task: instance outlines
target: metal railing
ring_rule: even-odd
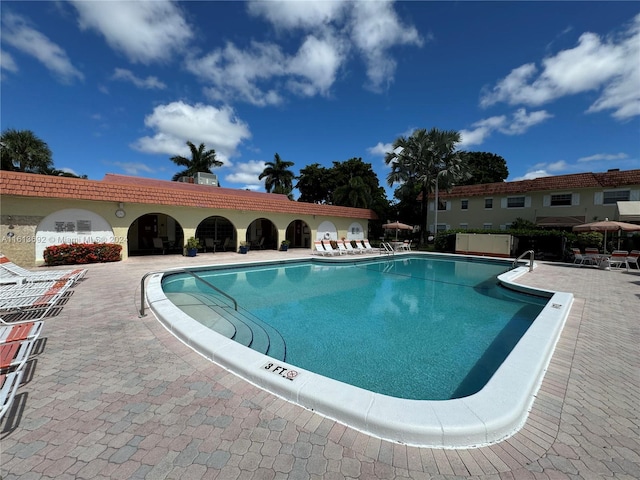
[[[514,260],[513,264],[513,268],[515,268],[520,260],[527,255],[529,255],[529,271],[532,272],[534,263],[535,254],[534,250],[527,250]]]
[[[193,272],[189,270],[185,269],[175,269],[177,270],[163,271],[156,271],[148,272],[142,277],[141,282],[141,300],[139,313],[139,317],[145,317],[145,282],[147,278],[151,275],[169,273],[186,273],[192,275],[195,279],[200,281],[217,292],[226,297],[232,301],[234,305],[234,310],[237,311],[238,307],[237,301],[231,296],[197,275]]]

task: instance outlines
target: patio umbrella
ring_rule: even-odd
[[[603,221],[593,222],[574,226],[572,231],[582,232],[593,231],[604,232],[604,250],[606,254],[606,246],[607,232],[636,231],[640,231],[640,225],[616,221],[611,221],[607,219]]]
[[[397,221],[395,222],[388,223],[382,225],[383,229],[391,230],[395,229],[396,231],[396,239],[397,241],[398,230],[413,230],[414,227]]]

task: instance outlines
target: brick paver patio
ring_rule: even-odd
[[[40,346],[12,408],[0,425],[0,472],[3,479],[64,478],[234,479],[317,478],[464,478],[545,479],[640,478],[640,272],[610,271],[542,262],[536,270],[520,279],[526,285],[573,292],[575,302],[525,427],[510,439],[489,447],[464,450],[439,450],[404,446],[374,438],[286,402],[250,384],[196,354],[168,333],[151,314],[139,319],[140,277],[149,270],[245,260],[235,253],[215,253],[190,258],[178,256],[136,257],[120,263],[89,265],[87,277],[78,285],[58,316],[47,319]],[[307,256],[309,252],[292,250],[286,253],[272,251],[250,252],[246,259]]]

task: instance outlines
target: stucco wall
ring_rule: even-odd
[[[38,227],[44,218],[53,213],[66,209],[82,209],[93,212],[106,220],[113,230],[114,243],[122,244],[122,258],[127,259],[129,229],[135,220],[145,214],[162,213],[174,218],[177,223],[182,227],[185,239],[195,235],[198,225],[205,219],[214,215],[225,217],[232,223],[236,230],[238,240],[244,240],[249,227],[254,220],[264,217],[272,222],[277,230],[278,243],[286,238],[286,229],[293,220],[302,220],[309,226],[311,239],[315,239],[318,227],[323,222],[328,221],[334,224],[337,232],[337,237],[348,236],[349,229],[355,222],[361,224],[364,232],[368,231],[368,221],[363,219],[332,217],[317,215],[301,215],[293,213],[277,213],[182,207],[158,205],[134,204],[124,204],[121,209],[125,211],[125,216],[121,218],[115,215],[120,205],[114,202],[81,201],[72,199],[45,199],[26,197],[2,196],[2,210],[0,230],[0,251],[16,263],[28,267],[43,263],[37,258],[36,237]],[[11,231],[13,235],[7,235]]]

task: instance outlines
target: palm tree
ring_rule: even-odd
[[[293,166],[293,162],[281,160],[279,154],[275,152],[274,161],[265,163],[265,168],[259,177],[260,180],[265,179],[265,189],[267,193],[279,193],[287,195],[290,195],[293,188],[293,180],[295,177],[293,173],[289,168]]]
[[[53,167],[52,154],[47,144],[39,138],[30,130],[24,130],[6,129],[0,137],[0,169],[5,170],[33,173],[47,174]]]
[[[360,176],[356,176],[349,179],[348,183],[335,189],[333,196],[335,206],[336,205],[346,206],[358,208],[369,208],[372,202],[371,189]]]
[[[437,180],[439,188],[447,189],[454,185],[457,181],[468,177],[468,173],[464,162],[455,150],[456,144],[460,142],[461,137],[458,131],[443,131],[433,128],[428,132],[424,129],[415,130],[409,138],[399,137],[393,144],[393,151],[388,153],[385,157],[385,162],[391,165],[391,171],[386,178],[389,186],[398,183],[405,185],[407,189],[419,188],[421,200],[421,241],[425,240],[424,235],[427,226],[428,196],[435,188]]]
[[[199,172],[211,173],[211,167],[219,167],[223,165],[223,163],[216,159],[216,154],[214,149],[205,150],[205,146],[202,142],[197,149],[192,142],[188,141],[186,143],[189,147],[191,151],[191,159],[178,155],[170,158],[170,160],[180,166],[188,167],[186,169],[175,174],[172,178],[173,181],[178,181],[180,177],[186,176],[188,177],[193,176]]]

